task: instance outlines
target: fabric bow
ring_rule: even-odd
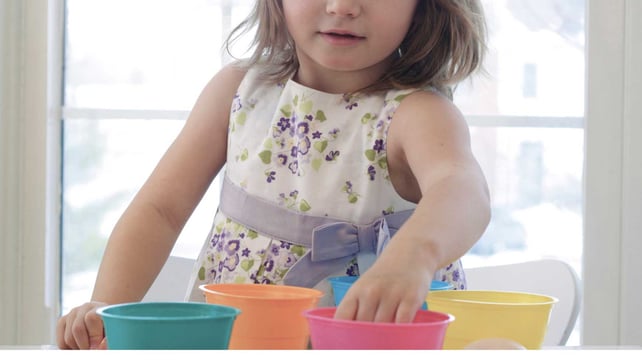
[[[256,231],[291,243],[301,245],[311,250],[290,268],[284,278],[284,284],[305,287],[314,287],[322,280],[344,269],[350,260],[356,256],[360,272],[364,272],[371,266],[395,233],[412,213],[412,209],[385,215],[366,225],[355,224],[329,218],[296,213],[249,194],[225,177],[223,183],[219,207],[228,217]]]
[[[311,250],[290,269],[283,280],[285,284],[297,286],[313,287],[327,277],[342,270],[352,258],[357,257],[357,262],[361,273],[365,272],[372,265],[410,213],[410,212],[396,214],[392,219],[383,217],[367,225],[360,225],[344,222],[335,222],[315,227],[312,231]]]

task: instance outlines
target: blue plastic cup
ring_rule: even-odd
[[[334,301],[337,307],[341,301],[350,287],[359,277],[357,276],[339,276],[337,277],[332,277],[328,278],[332,288]],[[431,283],[430,291],[449,290],[455,288],[450,283],[441,281],[433,280]],[[427,305],[425,301],[421,309],[427,310]]]
[[[135,350],[208,350],[227,349],[234,322],[240,310],[234,307],[212,304],[192,302],[141,302],[111,305],[100,308],[96,311],[103,320],[108,349]]]

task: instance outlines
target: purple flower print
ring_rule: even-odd
[[[226,247],[226,252],[230,255],[234,254],[239,250],[240,246],[240,241],[238,240],[233,240],[229,241]]]
[[[269,259],[265,261],[263,265],[266,272],[269,272],[273,270],[274,266],[274,261],[271,259]]]
[[[242,105],[240,97],[238,93],[234,96],[232,107],[231,109],[232,113],[234,113],[242,109]]]
[[[272,244],[271,247],[270,251],[273,255],[278,256],[280,252],[280,248],[282,247],[275,245],[277,244]]]
[[[223,263],[224,268],[230,271],[234,271],[238,265],[240,261],[238,254],[234,254],[234,255],[227,257]]]
[[[296,258],[291,255],[288,255],[286,260],[285,265],[286,267],[290,267],[294,265],[296,262]]]
[[[310,137],[305,137],[298,142],[297,146],[299,154],[304,155],[306,155],[309,151],[311,147],[311,142],[309,138]]]
[[[371,164],[368,168],[368,174],[371,181],[373,181],[375,180],[376,170],[374,166],[372,165]]]
[[[318,131],[315,131],[312,135],[313,139],[320,139],[322,135],[322,133]]]
[[[303,123],[299,123],[297,126],[297,136],[300,138],[306,137],[309,131],[309,124],[304,122]]]
[[[358,106],[358,103],[353,99],[356,97],[345,95],[343,97],[343,101],[347,103],[348,104],[344,107],[348,110],[352,110],[353,108]]]
[[[340,151],[336,150],[337,151],[331,151],[326,156],[325,160],[329,162],[332,161],[336,160],[340,154]]]
[[[225,243],[223,242],[225,241],[219,241],[216,245],[216,250],[220,252],[223,251]]]
[[[376,139],[374,146],[373,145],[373,150],[374,150],[378,153],[379,153],[384,150],[384,142],[382,139],[378,139],[377,141]]]
[[[288,156],[284,154],[280,154],[277,156],[277,160],[280,165],[286,165],[288,160]]]
[[[289,135],[292,137],[296,136],[295,135],[295,124],[297,124],[298,118],[297,114],[295,112],[290,119],[289,131]]]
[[[295,157],[296,157],[298,152],[298,148],[297,146],[293,146],[291,149],[290,154],[290,156]]]
[[[215,234],[210,240],[210,247],[215,248],[219,242],[220,236],[219,234]]]
[[[461,274],[460,274],[459,270],[454,270],[456,271],[453,271],[452,275],[453,281],[457,282],[458,280],[459,282],[460,278]]]
[[[252,253],[251,252],[249,248],[244,248],[241,253],[243,257],[250,257],[248,256]]]
[[[305,116],[305,119],[309,121],[313,121],[314,117],[310,114],[309,114]]]
[[[346,270],[346,275],[351,276],[359,276],[358,266],[355,264],[351,264]]]
[[[275,171],[270,171],[268,175],[267,174],[267,179],[266,179],[268,183],[271,183],[277,178],[275,177],[276,173]]]
[[[298,172],[298,161],[295,161],[291,163],[290,164],[288,167],[292,173],[293,174],[297,174]]]
[[[277,124],[282,132],[289,128],[290,128],[290,119],[284,117],[280,119]]]
[[[353,183],[352,185],[351,181],[346,181],[346,184],[345,189],[347,193],[352,193]]]

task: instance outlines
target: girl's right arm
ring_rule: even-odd
[[[94,311],[99,307],[107,304],[140,301],[153,282],[169,255],[181,230],[225,162],[228,125],[231,105],[237,89],[245,73],[241,68],[229,65],[216,74],[205,87],[196,102],[181,132],[169,148],[116,224],[110,236],[98,273],[91,301],[75,308],[59,319],[57,327],[57,344],[60,349],[80,349],[97,348],[104,338],[102,319]]]

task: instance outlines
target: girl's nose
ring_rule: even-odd
[[[326,3],[326,12],[332,15],[350,17],[356,17],[360,15],[361,9],[360,0],[328,0]]]

